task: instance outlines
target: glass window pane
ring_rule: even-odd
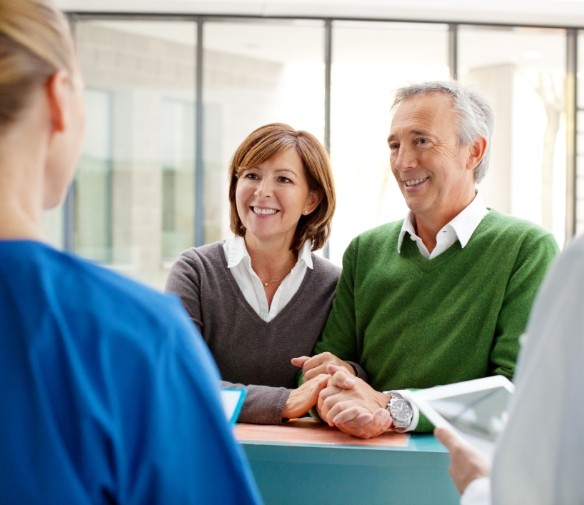
[[[205,185],[203,193],[205,214],[204,221],[204,239],[206,243],[225,238],[229,232],[229,218],[227,169],[235,149],[252,130],[266,123],[275,122],[287,123],[296,129],[308,130],[323,142],[324,126],[324,30],[322,22],[300,21],[247,21],[239,22],[209,22],[204,24],[204,162]]]
[[[338,209],[334,219],[330,250],[330,258],[338,263],[350,239],[365,230],[388,221],[403,218],[408,211],[390,168],[387,140],[390,126],[390,108],[395,88],[415,81],[448,78],[448,30],[446,25],[357,22],[335,22],[333,26],[333,46],[331,132],[331,154],[338,191]]]
[[[73,207],[74,211],[73,222],[74,227],[73,234],[74,248],[77,253],[94,260],[110,264],[112,260],[112,207],[111,202],[112,190],[111,186],[112,176],[111,115],[112,117],[111,94],[108,90],[91,89],[87,87],[85,93],[86,112],[89,119],[86,126],[86,141],[73,184]]]
[[[565,234],[566,134],[564,96],[566,36],[564,30],[509,28],[461,27],[459,34],[459,79],[483,92],[493,105],[495,112],[495,127],[490,169],[480,187],[489,207],[536,222],[553,232],[560,246],[564,243]]]
[[[189,22],[139,21],[135,20],[103,21],[77,21],[75,29],[78,50],[87,90],[86,97],[88,117],[86,142],[74,185],[73,202],[74,250],[84,256],[105,263],[159,287],[163,286],[169,264],[184,249],[193,244],[195,225],[194,207],[195,189],[194,167],[195,159],[194,128],[195,98],[196,24]]]
[[[195,200],[194,165],[195,117],[194,105],[192,101],[178,98],[163,98],[161,105],[161,145],[162,149],[161,210],[162,229],[161,244],[162,259],[166,262],[172,263],[181,251],[192,246],[195,226],[194,221],[195,213],[194,204]]]

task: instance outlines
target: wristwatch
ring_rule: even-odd
[[[390,399],[386,407],[390,414],[392,420],[394,431],[399,432],[405,432],[411,423],[413,416],[413,410],[409,401],[404,398],[401,394],[395,391],[387,391],[385,393],[390,395]]]

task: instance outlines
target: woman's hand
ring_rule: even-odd
[[[291,419],[300,417],[307,413],[310,409],[316,405],[320,392],[328,384],[329,375],[325,374],[321,374],[305,382],[296,389],[291,392],[287,400],[283,410],[282,417],[286,419]]]

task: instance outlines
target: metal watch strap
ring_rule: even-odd
[[[394,432],[405,432],[411,423],[413,416],[413,411],[410,402],[403,397],[398,391],[385,391],[384,394],[388,394],[390,398],[386,407],[389,412],[392,419]]]

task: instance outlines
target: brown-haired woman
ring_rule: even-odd
[[[233,236],[224,241],[186,250],[174,264],[168,277],[166,289],[179,294],[193,321],[201,331],[218,365],[225,384],[245,385],[248,393],[238,421],[262,424],[274,424],[303,415],[316,403],[319,391],[326,384],[327,376],[322,375],[296,389],[298,369],[289,361],[296,356],[309,355],[322,330],[332,303],[340,268],[312,252],[324,246],[329,236],[335,205],[334,183],[328,155],[320,142],[310,133],[296,130],[286,124],[274,123],[253,130],[236,150],[229,171],[229,196]]]

